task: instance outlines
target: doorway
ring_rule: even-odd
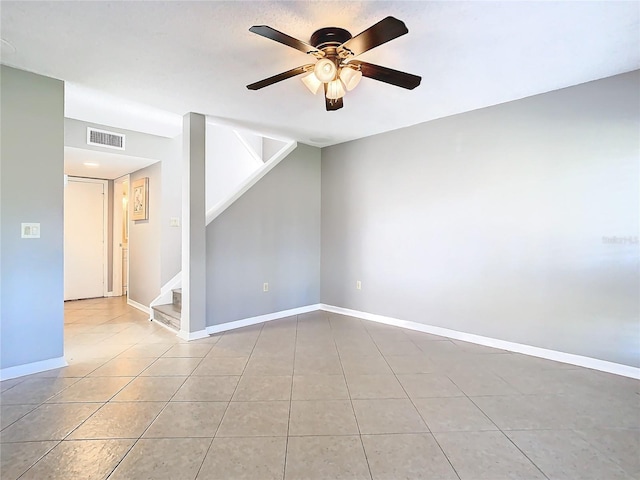
[[[108,182],[104,180],[75,177],[68,177],[64,192],[64,300],[72,300],[101,297],[106,296],[108,287],[107,248],[107,192]]]

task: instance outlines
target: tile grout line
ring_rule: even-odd
[[[245,364],[232,393],[230,396],[224,411],[221,416],[217,427],[206,451],[199,466],[195,476],[193,480],[196,480],[199,475],[209,453],[217,436],[219,430],[223,422],[232,400],[237,390],[248,364],[252,354],[255,349],[258,339],[261,334],[264,327],[264,323],[263,323],[257,336],[250,353]],[[226,332],[225,333],[221,338],[225,336]],[[216,344],[220,341],[218,340]]]
[[[447,377],[456,387],[460,389],[467,399],[488,419],[505,438],[515,446],[517,450],[521,452],[526,459],[542,474],[545,479],[548,479],[547,475],[543,472],[541,468],[518,447],[504,432],[497,424],[480,406],[476,404],[473,400],[454,380],[447,375]],[[491,373],[507,383],[507,385],[512,386],[498,374],[491,371]],[[515,390],[518,391],[518,389],[514,387]]]
[[[136,318],[131,318],[132,325],[118,332],[114,332],[112,336],[105,338],[96,336],[93,338],[103,338],[94,344],[100,347],[100,353],[109,354],[96,359],[96,364],[101,363],[97,366],[90,365],[94,370],[88,371],[83,369],[87,367],[82,367],[77,371],[80,373],[84,371],[87,372],[82,375],[78,375],[74,377],[41,377],[48,380],[42,383],[42,385],[48,386],[50,381],[53,386],[58,379],[65,379],[61,382],[69,381],[69,379],[73,379],[76,381],[44,400],[42,403],[29,405],[29,408],[34,407],[30,411],[8,425],[3,430],[21,421],[26,416],[37,410],[44,405],[50,405],[46,403],[56,396],[61,395],[69,389],[85,378],[107,378],[105,377],[93,376],[92,374],[109,363],[116,359],[126,351],[131,349],[135,346],[144,346],[148,345],[151,349],[148,351],[154,350],[150,347],[156,344],[152,343],[147,343],[143,341],[148,337],[144,337],[145,333],[137,328],[135,325]],[[455,374],[457,376],[458,372],[453,362],[461,363],[455,357],[451,357],[447,360],[444,356],[441,360],[438,356],[432,354],[439,352],[438,348],[429,349],[428,345],[423,345],[418,337],[414,338],[407,334],[407,341],[411,342],[417,345],[420,345],[424,348],[418,347],[423,354],[427,354],[425,357],[427,361],[434,360],[436,369],[431,371],[441,377],[448,380],[455,388],[459,389],[460,395],[470,400],[474,407],[480,410],[483,416],[487,418],[491,423],[497,427],[497,431],[500,431],[502,435],[499,437],[506,436],[507,438],[525,458],[539,470],[543,478],[548,478],[544,472],[526,455],[524,451],[519,448],[515,441],[510,438],[507,433],[511,434],[511,432],[520,430],[528,432],[534,431],[552,431],[550,432],[561,430],[571,432],[576,432],[575,428],[554,428],[553,426],[543,429],[537,429],[533,430],[527,429],[516,429],[512,430],[500,428],[486,412],[481,408],[478,405],[473,399],[477,399],[479,404],[483,404],[482,397],[496,397],[493,393],[499,391],[500,385],[496,385],[495,389],[487,389],[486,387],[491,385],[492,382],[488,379],[487,383],[480,382],[480,384],[475,384],[477,388],[474,387],[474,382],[470,383],[466,387],[473,393],[474,391],[487,392],[483,395],[476,395],[472,398],[453,381],[450,375]],[[112,401],[115,396],[116,396],[132,382],[137,378],[141,378],[141,372],[131,378],[130,382],[125,385],[108,400],[105,402],[65,402],[57,405],[69,405],[69,406],[85,404],[98,404],[98,408],[87,418],[71,430],[63,440],[54,440],[52,443],[53,447],[30,464],[25,471],[19,470],[23,473],[19,473],[21,478],[25,477],[27,472],[32,470],[36,465],[40,464],[41,467],[57,460],[59,455],[55,453],[50,453],[57,448],[59,452],[64,451],[61,446],[63,443],[76,442],[76,440],[69,440],[69,437],[76,431],[84,425],[99,412],[109,403],[117,403]],[[387,357],[381,352],[380,348],[384,348],[385,350],[389,350],[389,355],[393,362],[395,352],[397,355],[408,354],[408,352],[399,351],[398,347],[402,347],[402,344],[394,345],[389,345],[389,348],[386,348],[385,341],[389,340],[390,341],[396,338],[385,338],[384,332],[373,329],[368,329],[365,324],[370,322],[361,321],[359,326],[364,326],[364,331],[367,331],[368,336],[373,342],[376,347],[378,352],[383,358],[388,368],[391,368],[391,372],[398,383],[399,383],[405,394],[413,405],[422,419],[428,427],[428,425],[422,415],[418,410],[414,401],[418,403],[422,401],[418,394],[415,399],[408,395],[407,390],[411,385],[407,383],[407,389],[398,377],[403,377],[404,374],[398,373],[391,367]],[[202,475],[201,469],[203,468],[206,457],[210,454],[213,449],[213,444],[216,436],[222,424],[222,421],[229,408],[234,396],[239,390],[240,381],[247,372],[248,364],[249,360],[254,353],[258,353],[259,343],[261,334],[267,331],[264,327],[264,322],[260,328],[258,336],[255,340],[248,359],[243,368],[239,379],[234,388],[234,392],[231,396],[231,400],[228,401],[220,421],[215,430],[214,436],[209,443],[209,447],[204,454],[203,460],[198,470],[197,474]],[[333,326],[330,321],[329,325],[330,329],[329,331],[333,330],[332,335],[333,344],[337,351],[339,361],[341,365],[342,375],[345,381],[346,389],[350,399],[355,420],[358,427],[359,435],[366,461],[369,463],[366,450],[363,443],[363,436],[360,430],[358,419],[355,415],[354,403],[350,391],[349,385],[346,381],[346,377],[345,368],[342,362],[349,359],[345,357],[344,360],[340,354],[340,350],[337,349],[338,342],[342,337],[337,338],[333,336],[333,332],[344,336],[345,333],[351,335],[351,332],[356,333],[356,330],[345,330],[343,333],[338,327],[342,326],[343,324],[339,322],[333,322]],[[508,375],[507,371],[498,367],[500,366],[499,360],[497,364],[488,357],[485,370],[493,375],[498,379],[501,379],[509,385],[512,385],[503,375]],[[192,370],[191,374],[185,376],[184,380],[178,389],[164,405],[161,405],[160,411],[146,428],[142,435],[148,431],[151,425],[157,420],[158,416],[165,412],[169,405],[187,380],[194,378]],[[293,377],[296,375],[292,375],[290,388],[289,409],[289,414],[286,441],[285,450],[285,464],[284,479],[286,476],[286,464],[288,452],[288,442],[290,438],[289,432],[291,421],[291,411],[293,399],[292,397],[293,387]],[[77,319],[78,327],[86,327],[85,333],[92,333],[93,330],[99,330],[109,323],[110,320],[105,320],[101,323],[90,323],[84,324],[81,319]],[[91,343],[82,344],[82,351],[74,349],[76,361],[85,361],[82,357],[99,352],[91,350],[93,346]],[[114,472],[120,465],[124,458],[125,458],[129,455],[131,450],[143,436],[139,436],[137,440],[133,439],[133,443],[126,452],[119,456],[120,459],[112,470],[103,472],[110,478],[114,476]],[[470,368],[471,382],[473,379],[474,365],[477,365],[472,358],[468,358],[464,357],[462,366],[459,368],[462,374],[465,370],[464,366]],[[296,316],[294,351],[294,367],[295,369],[296,347],[295,349],[299,333],[302,334],[302,325],[300,316]],[[156,363],[160,358],[165,358],[161,356],[176,345],[170,346],[163,353],[152,356],[151,364],[147,365],[143,370],[144,373],[151,365]],[[583,438],[593,449],[594,454],[599,451],[602,453],[602,446],[599,448],[595,442],[595,437],[590,440],[585,437]],[[163,344],[164,340],[152,330],[146,329],[151,336],[147,340],[158,341],[158,345]],[[516,393],[519,393],[519,398],[523,399],[527,397],[531,397],[535,398],[540,393],[535,393],[528,395],[522,394],[522,389],[514,387]],[[97,308],[91,308],[87,310],[89,316],[96,315],[102,319],[101,311]],[[430,435],[436,443],[449,462],[452,467],[450,460],[431,431]],[[359,338],[355,338],[354,347],[357,347],[359,343],[361,344],[366,341],[367,337],[363,336],[360,342]],[[378,434],[371,434],[371,436],[383,435],[407,435],[400,432],[392,434],[386,434],[382,432]],[[627,471],[621,466],[620,461],[614,461],[611,459],[613,468],[613,464],[617,465],[620,470]],[[122,313],[112,318],[112,319],[128,317],[128,313]],[[410,371],[412,367],[418,367],[421,365],[412,365],[409,361],[405,369]],[[7,392],[21,384],[24,385],[24,382],[19,382],[4,391]],[[608,422],[606,427],[604,426],[601,428],[608,428],[615,429],[618,427],[612,426],[615,424]],[[114,338],[120,333],[124,332],[129,330],[129,334],[123,334],[117,339]],[[303,437],[308,436],[312,437],[316,436],[321,437],[328,435],[299,435]],[[458,380],[465,384],[466,377],[464,375]],[[80,338],[82,342],[89,340],[90,336]],[[203,451],[207,441],[201,443],[201,447]],[[558,458],[559,466],[564,464],[561,458]],[[199,365],[203,362],[206,357],[200,357]],[[531,417],[527,415],[521,418],[536,418],[536,414]],[[403,371],[402,365],[398,364],[399,372]],[[33,375],[34,379],[39,379],[38,373]],[[85,309],[75,309],[74,312],[81,312]],[[31,390],[27,387],[24,392],[29,393]],[[351,350],[345,350],[345,355],[349,354]],[[404,338],[399,335],[397,338],[400,341]],[[378,339],[381,343],[378,345],[374,337]],[[136,343],[128,343],[134,339],[135,337]],[[424,393],[429,393],[432,389],[427,389]],[[177,438],[196,438],[194,437],[186,437],[174,437]],[[32,440],[25,443],[32,443],[38,441]],[[371,465],[368,465],[370,474],[371,477]],[[347,322],[344,322],[345,327],[346,326],[351,324]],[[248,332],[251,337],[255,332]],[[436,398],[451,398],[447,396],[445,397],[434,397]],[[357,332],[361,332],[363,335],[362,329],[358,329]],[[446,405],[448,402],[443,400],[442,403]],[[341,436],[348,436],[353,437],[353,435],[338,435]],[[397,330],[405,331],[405,329],[399,328]],[[112,377],[121,377],[122,375],[116,375]],[[426,368],[433,366],[426,364]],[[106,439],[94,439],[97,440],[110,440],[105,438]],[[434,384],[435,388],[438,389],[437,384]],[[79,439],[78,442],[84,441],[83,439]],[[328,351],[324,347],[323,352]],[[578,367],[572,370],[580,370]],[[504,397],[509,395],[497,395]],[[493,415],[499,420],[499,416]],[[116,354],[112,353],[117,351],[120,352]],[[357,387],[355,384],[354,386],[357,392]],[[125,348],[122,351],[118,348]],[[347,320],[352,320],[348,316]],[[374,354],[372,349],[370,354]],[[165,377],[167,376],[161,375],[159,377]],[[38,386],[38,381],[34,385]],[[383,390],[383,395],[387,392]],[[545,460],[540,461],[544,464]],[[109,344],[109,338],[112,340]],[[358,347],[354,349],[359,351]],[[126,377],[131,377],[128,375],[124,375]],[[445,418],[451,418],[450,414],[449,416]],[[154,378],[152,377],[143,377],[146,378]],[[427,398],[435,398],[433,397],[424,397]],[[74,343],[72,339],[70,343]],[[479,357],[477,361],[481,361]],[[485,365],[483,361],[481,365]],[[601,384],[593,384],[597,386]],[[22,395],[18,395],[19,399]],[[463,431],[459,431],[462,435]],[[494,438],[498,438],[497,434]],[[519,437],[515,437],[517,441]],[[513,454],[517,454],[515,450]],[[109,470],[109,468],[105,468],[105,470]],[[96,307],[99,304],[95,303]],[[119,339],[119,342],[114,341]],[[43,460],[48,457],[48,460]],[[457,474],[454,467],[454,472]],[[473,431],[480,431],[476,429]],[[21,389],[23,387],[17,387]],[[21,404],[15,404],[18,406]],[[427,375],[422,374],[426,377]],[[278,367],[278,365],[273,366]],[[55,403],[51,405],[56,405]],[[455,456],[451,458],[456,458]]]
[[[41,460],[52,451],[65,441],[68,437],[85,423],[88,419],[92,417],[104,407],[109,401],[112,398],[133,381],[133,379],[121,387],[110,399],[105,402],[64,402],[61,404],[90,403],[103,403],[100,407],[74,428],[64,437],[29,467],[21,474],[19,478],[23,476]],[[50,399],[58,395],[67,389],[83,380],[100,367],[97,367],[81,377],[51,377],[54,378],[79,378],[77,381],[71,384],[61,391],[45,400],[38,408],[46,403]],[[42,377],[46,379],[50,377]],[[111,475],[110,471],[109,475]]]
[[[100,368],[113,359],[113,358],[96,367],[88,372],[84,375],[75,377],[73,376],[65,377],[54,377],[40,376],[42,372],[26,376],[22,381],[11,387],[2,393],[4,393],[26,382],[30,379],[52,379],[52,381],[64,379],[70,379],[75,378],[76,381],[63,388],[63,389],[48,397],[42,402],[38,404],[14,404],[17,405],[36,405],[33,409],[23,415],[10,424],[1,429],[3,431],[23,418],[44,405],[57,404],[80,403],[103,403],[101,402],[65,402],[55,403],[57,402],[46,403],[53,398],[59,395],[84,379],[89,377],[95,371]],[[71,431],[67,436],[69,435],[85,422],[84,421]],[[99,411],[102,407],[97,410],[85,420],[85,421]],[[110,322],[113,319],[109,319],[102,323]],[[76,311],[81,311],[86,309],[76,309]],[[122,387],[123,389],[128,383]],[[60,442],[67,438],[65,437]]]
[[[295,364],[297,345],[298,330],[299,320],[299,315],[296,315],[296,326],[293,346],[294,346],[293,362],[292,366],[291,377],[290,393],[289,398],[289,410],[287,428],[287,433],[285,443],[285,452],[283,466],[283,472],[282,479],[285,480],[288,454],[289,439],[291,419],[292,407],[293,384],[294,380],[295,372]]]
[[[63,442],[60,439],[54,446],[47,450],[44,454],[39,457],[34,461],[31,464],[23,473],[21,473],[17,479],[18,480],[28,473],[29,470],[45,457],[54,449]]]
[[[135,446],[143,436],[153,423],[166,408],[170,400],[167,400],[165,404],[154,417],[149,424],[137,438],[134,438],[134,441],[124,454],[120,459],[109,472],[105,478],[107,479],[111,477],[111,476]],[[142,372],[134,377],[123,389],[127,386],[131,384],[135,379],[140,378]],[[174,396],[184,383],[188,377],[185,377],[183,382],[174,393],[171,398]],[[103,405],[103,407],[121,391],[122,389],[115,394],[112,398]],[[146,402],[154,402],[153,400],[149,400]],[[118,401],[114,403],[119,403]],[[141,403],[140,401],[136,403]],[[95,411],[94,416],[96,412]]]
[[[412,399],[409,395],[401,381],[399,380],[395,371],[388,362],[386,357],[380,349],[377,343],[365,325],[367,333],[378,350],[378,351],[393,374],[394,377],[401,387],[409,400],[427,428],[431,436],[451,467],[456,476],[461,479],[460,475],[454,466],[450,459],[433,433],[426,420],[422,415]],[[411,338],[409,338],[410,343],[415,344]],[[424,353],[420,348],[416,346],[419,350]],[[466,393],[462,391],[463,394]]]
[[[495,425],[497,429],[509,442],[513,444],[516,449],[521,452],[524,457],[542,474],[545,479],[549,478],[545,473],[520,447],[497,425],[495,421],[488,416],[480,406],[476,404],[472,398],[465,393],[466,397],[474,406],[480,410],[483,414],[487,418]]]
[[[192,374],[186,376],[180,385],[167,401],[165,401],[165,404],[154,417],[149,424],[132,444],[126,452],[109,472],[105,478],[107,479],[111,477],[115,471],[141,439],[151,426],[168,406],[172,398],[174,398],[177,393],[191,375]],[[132,383],[135,379],[142,378],[154,378],[148,376],[142,377],[142,373],[143,373],[156,362],[160,358],[164,358],[161,356],[174,347],[170,347],[158,355],[154,361],[131,380],[124,388]],[[193,370],[203,361],[202,357],[200,361]],[[148,402],[154,402],[154,400],[148,400]],[[134,345],[142,344],[140,342]],[[112,397],[112,400],[117,394]],[[118,393],[120,393],[121,389]]]
[[[499,430],[502,435],[512,444],[513,444],[516,449],[521,452],[524,457],[542,474],[545,479],[549,480],[549,478],[545,473],[524,451],[507,435],[501,430]]]
[[[327,313],[327,319],[328,317],[330,331],[332,332],[332,339],[335,349],[337,353],[340,365],[344,379],[347,391],[347,393],[354,417],[355,422],[358,430],[358,437],[360,441],[360,445],[362,449],[364,455],[368,470],[370,479],[373,479],[373,475],[371,469],[371,467],[366,450],[365,448],[361,430],[355,410],[353,403],[353,399],[351,393],[344,368],[341,355],[339,350],[335,341],[335,336],[333,333],[333,326],[331,322],[331,318],[329,313]]]

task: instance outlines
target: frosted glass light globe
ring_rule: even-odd
[[[337,68],[335,64],[332,60],[325,58],[318,60],[314,68],[314,72],[316,77],[322,82],[327,83],[335,79],[336,73]]]
[[[326,96],[327,99],[333,100],[341,98],[345,95],[346,91],[345,91],[343,83],[339,78],[328,83],[328,86]]]
[[[301,78],[302,81],[305,85],[311,92],[314,96],[318,91],[322,85],[322,83],[316,76],[314,72],[309,72],[308,74]]]
[[[362,72],[348,67],[343,67],[340,72],[340,78],[343,82],[347,90],[350,91],[356,87],[360,81],[362,77]]]

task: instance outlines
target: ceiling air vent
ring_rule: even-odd
[[[109,148],[124,150],[125,148],[125,135],[121,134],[88,127],[87,130],[87,144]]]

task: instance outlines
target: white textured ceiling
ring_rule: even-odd
[[[2,63],[70,82],[77,90],[121,98],[141,108],[119,109],[116,101],[84,109],[84,120],[98,121],[110,107],[116,113],[110,124],[139,122],[139,131],[153,130],[145,121],[144,105],[155,108],[148,116],[158,121],[158,110],[181,115],[192,110],[275,135],[317,145],[329,145],[597,79],[640,68],[639,6],[636,1],[544,2],[317,2],[309,1],[287,2],[1,2],[1,35],[15,47],[15,54],[4,48]],[[244,85],[309,62],[306,54],[248,32],[251,25],[265,24],[306,41],[314,30],[327,26],[340,26],[356,34],[390,14],[404,21],[410,33],[364,54],[359,59],[423,76],[419,88],[409,91],[364,78],[356,90],[347,93],[343,110],[326,113],[321,95],[312,96],[296,77],[258,91],[248,91]],[[70,88],[67,109],[81,110],[87,99],[76,99]]]
[[[151,159],[98,151],[65,146],[64,151],[64,173],[68,175],[82,177],[106,179],[115,179],[132,172],[146,167],[158,161],[158,160]]]

